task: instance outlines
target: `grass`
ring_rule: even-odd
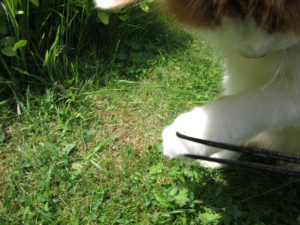
[[[123,47],[113,48],[109,66],[104,71],[95,51],[73,61],[73,76],[86,76],[86,80],[68,80],[55,83],[41,94],[36,92],[30,87],[25,91],[24,112],[1,121],[0,136],[0,224],[194,224],[297,224],[300,204],[300,181],[277,175],[230,168],[222,170],[205,169],[193,164],[186,164],[178,160],[169,160],[161,154],[161,134],[163,127],[172,122],[180,113],[214,100],[220,92],[220,83],[222,71],[222,59],[195,34],[190,34],[165,25],[151,30],[152,35],[148,37],[149,31],[141,32],[148,38],[142,39],[140,34],[122,39]],[[3,106],[2,114],[11,115],[11,109]]]

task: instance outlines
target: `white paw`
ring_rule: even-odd
[[[197,160],[197,163],[199,163],[199,165],[203,167],[215,169],[224,167],[226,165],[214,162],[207,161],[203,160]]]
[[[220,159],[224,159],[237,160],[240,155],[239,153],[229,151],[225,150],[220,150],[220,151],[209,156],[212,158]],[[221,168],[227,165],[223,164],[222,164],[214,162],[201,160],[197,160],[197,161],[201,166],[209,168]]]
[[[196,108],[190,112],[182,114],[176,118],[174,122],[169,126],[165,128],[162,135],[163,141],[163,154],[171,158],[174,158],[188,153],[198,155],[211,156],[217,158],[231,158],[235,156],[235,154],[230,153],[227,151],[223,151],[220,149],[209,147],[204,145],[179,138],[176,136],[176,132],[189,136],[203,139],[233,143],[227,140],[228,136],[226,132],[227,129],[216,118],[212,118],[211,116],[205,108],[206,107],[199,107],[201,108]],[[217,163],[200,160],[197,160],[201,166],[212,168],[218,168],[222,166],[221,164]]]
[[[190,112],[182,114],[175,119],[174,123],[164,129],[162,136],[163,140],[163,154],[171,158],[172,158],[188,153],[193,154],[210,155],[214,153],[218,150],[204,146],[200,144],[185,140],[177,137],[175,132],[179,132],[185,135],[193,137],[205,139],[209,139],[211,135],[210,134],[208,116],[203,108],[196,108]]]
[[[106,9],[111,9],[123,7],[129,4],[135,0],[94,0],[94,3],[97,8]]]

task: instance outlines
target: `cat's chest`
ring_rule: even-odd
[[[247,91],[249,89],[256,89],[264,86],[271,82],[279,76],[280,70],[280,64],[276,61],[261,59],[255,59],[248,60],[242,59],[238,56],[234,56],[227,59],[225,65],[225,71],[223,83],[226,93],[227,94],[235,94],[241,92]]]

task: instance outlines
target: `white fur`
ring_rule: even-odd
[[[108,9],[112,8],[116,5],[116,1],[114,0],[95,0],[95,5],[97,8]]]
[[[111,9],[120,7],[125,5],[133,1],[134,0],[94,0],[94,3],[97,8],[106,9]]]
[[[253,20],[249,19],[244,23],[240,23],[226,18],[223,26],[214,31],[204,31],[224,55],[226,59],[224,81],[225,96],[209,104],[194,109],[190,112],[181,115],[169,126],[163,132],[163,153],[172,158],[185,153],[199,154],[221,158],[237,158],[237,154],[222,151],[177,138],[175,134],[177,130],[183,134],[195,137],[229,143],[250,143],[262,147],[280,151],[300,153],[300,64],[300,37],[293,34],[269,34],[256,27]],[[202,162],[202,165],[209,167],[218,167],[219,165],[215,163]]]

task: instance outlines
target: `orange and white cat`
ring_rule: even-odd
[[[300,1],[294,0],[163,0],[163,5],[167,7],[179,22],[199,29],[217,49],[225,56],[225,72],[223,81],[224,95],[214,102],[194,109],[177,117],[173,123],[163,130],[163,153],[167,156],[173,158],[185,153],[198,154],[220,158],[236,158],[238,154],[205,146],[181,139],[176,136],[177,131],[188,136],[228,143],[241,144],[245,143],[263,148],[300,154]],[[96,0],[96,5],[101,8],[101,1],[117,7],[133,1],[128,0],[122,4],[123,0]],[[210,162],[201,162],[203,166],[218,168],[219,164]]]

